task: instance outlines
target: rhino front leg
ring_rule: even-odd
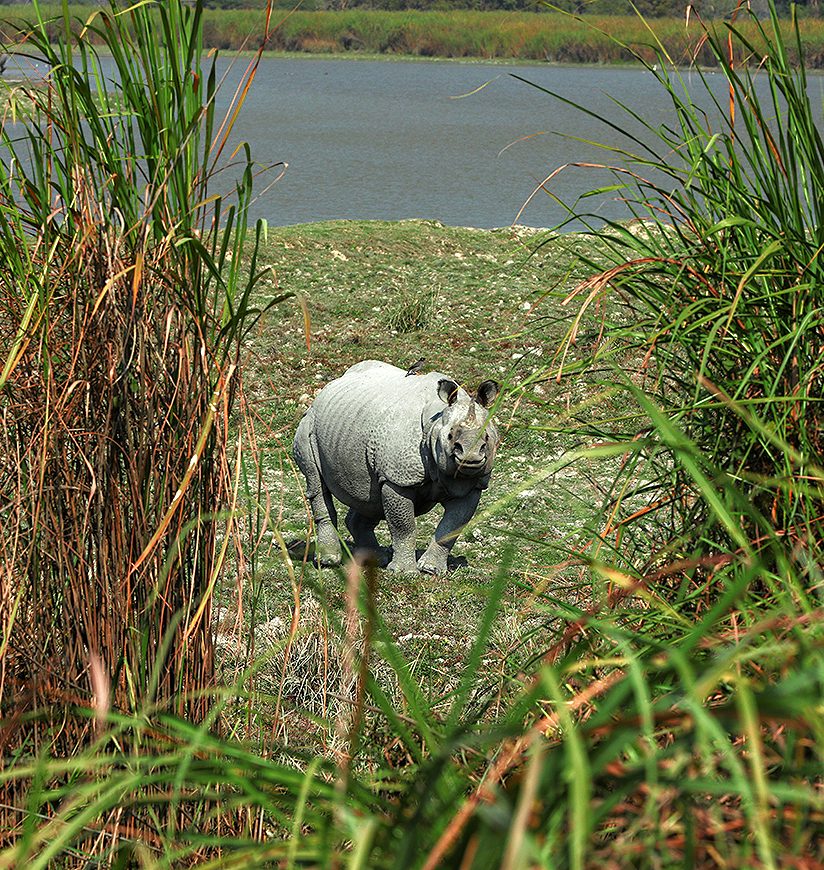
[[[393,558],[387,566],[387,570],[399,573],[418,573],[415,557],[415,535],[416,527],[413,495],[411,491],[386,482],[381,488],[381,495],[385,518],[391,534],[393,553]]]
[[[480,490],[473,490],[465,497],[444,502],[444,514],[428,547],[418,562],[419,571],[438,575],[446,573],[448,557],[461,530],[476,512],[480,499],[481,494]]]

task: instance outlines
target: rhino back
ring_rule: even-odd
[[[407,376],[403,370],[378,361],[366,361],[353,366],[319,393],[312,406],[314,437],[322,474],[327,485],[340,500],[362,510],[369,506],[379,511],[381,483],[388,481],[404,487],[414,487],[425,483],[427,467],[422,453],[423,421],[438,413],[444,406],[437,396],[438,381],[445,375],[433,373],[423,376]]]

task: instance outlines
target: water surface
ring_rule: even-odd
[[[516,222],[536,226],[555,226],[569,214],[557,199],[571,205],[585,191],[614,182],[612,176],[589,169],[569,168],[557,172],[526,208],[524,204],[550,174],[569,163],[621,163],[621,156],[596,147],[593,143],[639,150],[622,132],[642,133],[642,126],[618,106],[622,103],[655,125],[672,122],[670,98],[651,73],[635,68],[536,65],[516,66],[479,63],[330,60],[298,58],[264,58],[234,132],[232,145],[246,139],[258,164],[289,163],[283,178],[255,200],[252,215],[278,225],[333,219],[432,219],[458,226],[497,227]],[[617,192],[582,202],[599,220],[629,216]],[[226,74],[217,111],[224,112],[247,61],[221,59],[220,72]],[[700,106],[712,110],[712,103],[695,72],[683,73]],[[589,115],[514,78],[518,75],[589,109]],[[726,102],[724,77],[708,74],[707,79],[721,106]],[[814,101],[820,107],[823,78],[810,76]],[[231,168],[218,179],[218,189],[232,190]],[[255,188],[263,192],[267,182],[264,175]]]
[[[285,177],[256,204],[256,213],[279,225],[338,218],[396,219],[425,217],[453,225],[492,227],[518,222],[540,227],[562,221],[566,211],[543,192],[522,212],[522,207],[534,190],[554,169],[571,162],[601,162],[612,157],[582,140],[594,140],[626,145],[628,141],[595,120],[512,77],[514,73],[574,100],[583,101],[603,118],[620,118],[614,99],[657,116],[666,111],[667,103],[649,73],[630,69],[536,66],[521,67],[479,64],[287,59],[265,59],[236,132],[252,144],[252,153],[260,163],[288,162]],[[580,192],[606,182],[589,171],[568,169],[555,177],[549,189],[563,200],[572,201]],[[601,204],[603,216],[616,217],[625,211],[618,201]]]

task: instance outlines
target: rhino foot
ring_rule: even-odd
[[[445,552],[433,552],[429,548],[417,562],[417,568],[423,573],[438,575],[442,575],[447,573],[447,558],[448,554]]]
[[[374,552],[377,562],[378,567],[383,568],[387,567],[391,560],[390,552],[388,548],[384,547],[379,547]]]
[[[317,532],[316,559],[318,564],[322,567],[331,567],[339,565],[342,559],[342,554],[340,542],[336,527],[330,523],[318,524]]]
[[[395,558],[386,566],[386,570],[393,573],[404,574],[418,574],[418,567],[414,560],[402,560]]]
[[[372,563],[379,568],[385,568],[390,561],[390,556],[386,548],[379,546],[375,548],[367,547],[353,547],[352,552],[353,560],[360,564]]]

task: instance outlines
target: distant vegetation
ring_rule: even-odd
[[[275,12],[274,25],[266,47],[272,51],[456,58],[506,59],[568,63],[619,63],[632,61],[636,55],[654,61],[653,39],[647,24],[636,15],[587,15],[582,19],[556,12],[482,11],[455,8],[441,11],[385,11],[362,8],[333,11],[313,11],[302,8],[278,18]],[[258,49],[264,29],[265,9],[204,9],[203,26],[204,45],[225,50]],[[701,40],[701,31],[695,18],[687,29],[683,16],[656,18],[651,27],[671,58],[678,64],[716,65],[715,57]],[[824,67],[824,27],[819,21],[805,20],[802,29],[808,68]],[[16,27],[33,25],[32,7],[0,6],[0,25],[7,45],[16,42]],[[43,5],[44,17],[55,21],[46,28],[54,39],[62,29],[59,5]],[[71,15],[78,20],[77,30],[99,6],[71,6]],[[753,21],[738,23],[738,30],[758,45],[758,35]],[[793,63],[794,41],[786,40]]]
[[[394,11],[406,10],[445,11],[460,9],[470,9],[482,11],[517,11],[548,12],[558,10],[581,15],[633,15],[640,12],[645,18],[664,17],[684,17],[687,4],[685,0],[577,0],[477,0],[307,0],[299,5],[303,10],[328,10],[339,11],[354,8]],[[736,0],[696,0],[691,4],[693,11],[705,18],[724,18],[732,15],[737,6],[742,5]],[[266,0],[210,0],[205,5],[209,8],[227,9],[242,8],[261,8],[266,6]],[[794,5],[801,15],[819,15],[822,11],[819,0],[801,0]],[[747,4],[759,17],[767,16],[768,0],[748,0]],[[776,4],[778,14],[789,15],[791,0],[785,0]],[[289,0],[277,0],[273,5],[282,8],[292,8],[295,4]]]
[[[297,12],[287,18],[273,34],[269,48],[290,51],[328,52],[356,52],[454,58],[515,59],[570,63],[602,63],[631,62],[639,55],[654,62],[656,53],[649,27],[636,16],[589,16],[585,21],[557,13],[540,15],[524,12],[480,12],[469,10],[442,12],[368,12],[361,9],[342,12]],[[654,31],[672,59],[679,64],[694,62],[715,66],[716,59],[704,42],[698,50],[701,34],[698,26],[685,28],[683,19],[663,18],[655,20]],[[824,63],[824,30],[818,22],[808,21],[804,29],[808,65],[816,67]],[[755,26],[740,27],[750,40],[759,41]],[[220,26],[213,35],[206,38],[220,39]],[[207,34],[212,22],[206,21]]]
[[[291,0],[273,0],[271,5],[276,8],[291,9],[298,5],[304,11],[342,11],[355,8],[386,11],[445,11],[464,10],[487,11],[524,11],[542,13],[557,11],[569,12],[577,15],[616,16],[641,14],[646,18],[672,17],[683,18],[688,4],[683,0],[561,0],[304,0],[298,3]],[[696,0],[690,4],[693,12],[705,19],[733,17],[737,6],[746,5],[759,17],[766,17],[768,8],[768,0],[748,0],[744,5],[737,0]],[[208,0],[202,6],[212,10],[263,9],[268,5],[267,0]],[[822,14],[821,0],[799,0],[795,4],[797,13],[803,16],[817,16]],[[31,7],[31,0],[0,0],[0,6]],[[791,0],[783,0],[775,4],[778,14],[788,16],[790,12]]]

